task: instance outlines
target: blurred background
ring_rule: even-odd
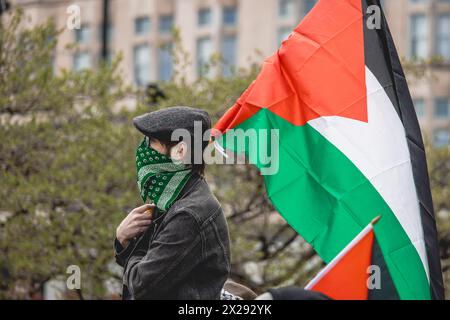
[[[121,287],[121,269],[115,265],[112,248],[116,227],[129,211],[140,204],[136,181],[134,150],[140,138],[130,121],[136,115],[173,105],[188,105],[206,109],[215,121],[230,107],[255,77],[265,57],[271,55],[315,4],[314,0],[19,0],[0,0],[0,253],[0,299],[118,299]],[[427,157],[438,229],[442,264],[448,297],[450,290],[450,0],[383,0],[382,4],[406,73],[427,148]],[[232,278],[259,293],[270,287],[292,285],[304,286],[322,266],[322,262],[307,243],[290,228],[273,208],[265,195],[263,181],[255,168],[246,165],[230,166],[213,166],[207,168],[207,178],[227,215],[232,243]],[[81,289],[69,290],[66,284],[69,266],[78,266],[81,273]]]

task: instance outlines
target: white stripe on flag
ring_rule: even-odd
[[[415,187],[409,151],[403,125],[392,103],[382,86],[370,70],[366,66],[367,105],[368,109],[368,123],[363,122],[343,117],[335,116],[322,117],[307,122],[349,158],[373,185],[389,206],[402,226],[418,253],[421,259],[429,280],[429,273],[418,199]]]

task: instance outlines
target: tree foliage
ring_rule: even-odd
[[[0,202],[1,219],[0,233],[1,267],[2,271],[0,295],[9,298],[29,298],[42,290],[42,285],[48,280],[58,276],[64,276],[68,265],[79,265],[82,271],[83,285],[88,297],[101,297],[104,293],[103,282],[108,276],[107,264],[112,256],[112,239],[117,221],[129,208],[138,203],[135,190],[134,175],[132,168],[133,150],[137,136],[129,124],[128,114],[113,114],[111,107],[123,94],[125,89],[116,70],[118,61],[114,62],[112,66],[102,65],[95,71],[75,72],[63,69],[56,75],[52,69],[51,58],[59,33],[51,21],[31,29],[25,29],[21,23],[25,15],[19,10],[0,26],[0,110],[1,118],[0,135],[2,139],[0,146]]]

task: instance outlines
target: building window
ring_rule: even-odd
[[[235,67],[236,63],[236,45],[237,43],[235,34],[231,36],[225,36],[222,38],[221,49],[223,61],[222,71],[222,75],[225,77],[231,76]]]
[[[303,3],[304,16],[305,15],[307,15],[312,9],[315,5],[316,4],[316,0],[304,0]]]
[[[112,41],[114,32],[114,29],[112,24],[108,24],[107,27],[106,35],[107,39],[106,38],[107,43],[110,43]],[[98,38],[100,42],[102,41],[103,37],[103,26],[101,23],[98,29]]]
[[[450,130],[446,129],[436,129],[438,130],[434,130],[433,138],[435,146],[440,147],[448,146],[450,141]]]
[[[206,26],[210,25],[212,20],[212,16],[211,9],[207,8],[203,8],[198,11],[198,25],[201,26]]]
[[[205,37],[203,38],[199,38],[197,41],[197,72],[199,76],[208,76],[208,77],[212,75],[212,71],[209,67],[208,64],[210,59],[213,52],[212,42],[210,38],[209,37]]]
[[[83,44],[91,42],[90,41],[91,31],[90,27],[86,25],[82,25],[80,29],[75,29],[75,41],[78,43],[83,43]]]
[[[295,5],[294,0],[279,0],[279,17],[283,19],[289,19],[293,17],[294,11],[294,7]]]
[[[435,118],[447,118],[449,115],[449,99],[447,98],[437,98],[435,102],[434,114]]]
[[[416,113],[418,118],[422,118],[425,114],[425,103],[424,99],[420,98],[421,99],[415,99],[414,101],[414,105]]]
[[[426,58],[428,55],[428,33],[427,20],[425,14],[413,14],[410,19],[410,53],[411,57],[420,58]]]
[[[151,22],[149,17],[139,17],[135,19],[134,24],[134,31],[136,35],[140,36],[144,36],[149,34],[150,32]]]
[[[91,68],[91,58],[89,53],[87,52],[79,52],[81,53],[76,53],[73,58],[73,68],[75,71],[79,71]]]
[[[115,54],[113,50],[109,50],[107,51],[106,62],[110,65],[115,57]]]
[[[51,56],[50,61],[51,66],[53,75],[56,75],[57,67],[56,60],[56,56],[54,51]]]
[[[146,44],[142,44],[134,47],[133,52],[134,74],[134,80],[136,85],[142,87],[147,85],[150,81],[150,69],[151,49],[150,45]]]
[[[172,31],[173,26],[174,22],[173,17],[172,15],[163,15],[159,17],[159,31],[162,33],[168,33]]]
[[[237,8],[235,7],[226,7],[224,8],[223,9],[223,14],[222,18],[223,20],[223,25],[228,26],[235,26],[237,22]]]
[[[168,81],[171,79],[173,71],[172,56],[171,52],[172,50],[172,43],[167,43],[158,49],[158,79],[162,81]]]
[[[450,14],[443,14],[438,16],[437,21],[436,39],[436,43],[437,49],[436,47],[437,54],[441,56],[447,60],[450,60]]]
[[[292,31],[292,28],[288,27],[283,27],[278,29],[278,37],[277,35],[278,41],[278,45],[281,45],[282,42],[288,38]]]

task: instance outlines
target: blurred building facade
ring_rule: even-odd
[[[172,27],[179,29],[183,47],[189,54],[191,60],[186,69],[188,80],[192,80],[204,73],[228,75],[237,67],[248,67],[252,62],[259,63],[275,51],[283,40],[315,4],[316,0],[109,0],[107,38],[109,58],[120,51],[123,56],[123,70],[126,81],[142,87],[150,83],[169,80],[173,72],[173,65],[169,49],[173,43]],[[410,87],[419,119],[424,133],[438,145],[447,145],[450,134],[450,0],[383,0],[383,5],[400,56],[411,58],[427,58],[439,55],[444,59],[429,68],[431,75],[416,81],[410,81]],[[73,68],[77,70],[95,67],[101,56],[102,40],[103,0],[11,0],[12,7],[20,4],[32,18],[31,23],[41,23],[51,16],[63,30],[54,58],[55,68]],[[81,29],[71,30],[66,27],[69,15],[67,8],[74,4],[80,7]],[[208,70],[203,67],[213,53],[219,53],[224,61],[219,68]],[[75,54],[69,54],[64,45],[75,42],[79,45]]]

